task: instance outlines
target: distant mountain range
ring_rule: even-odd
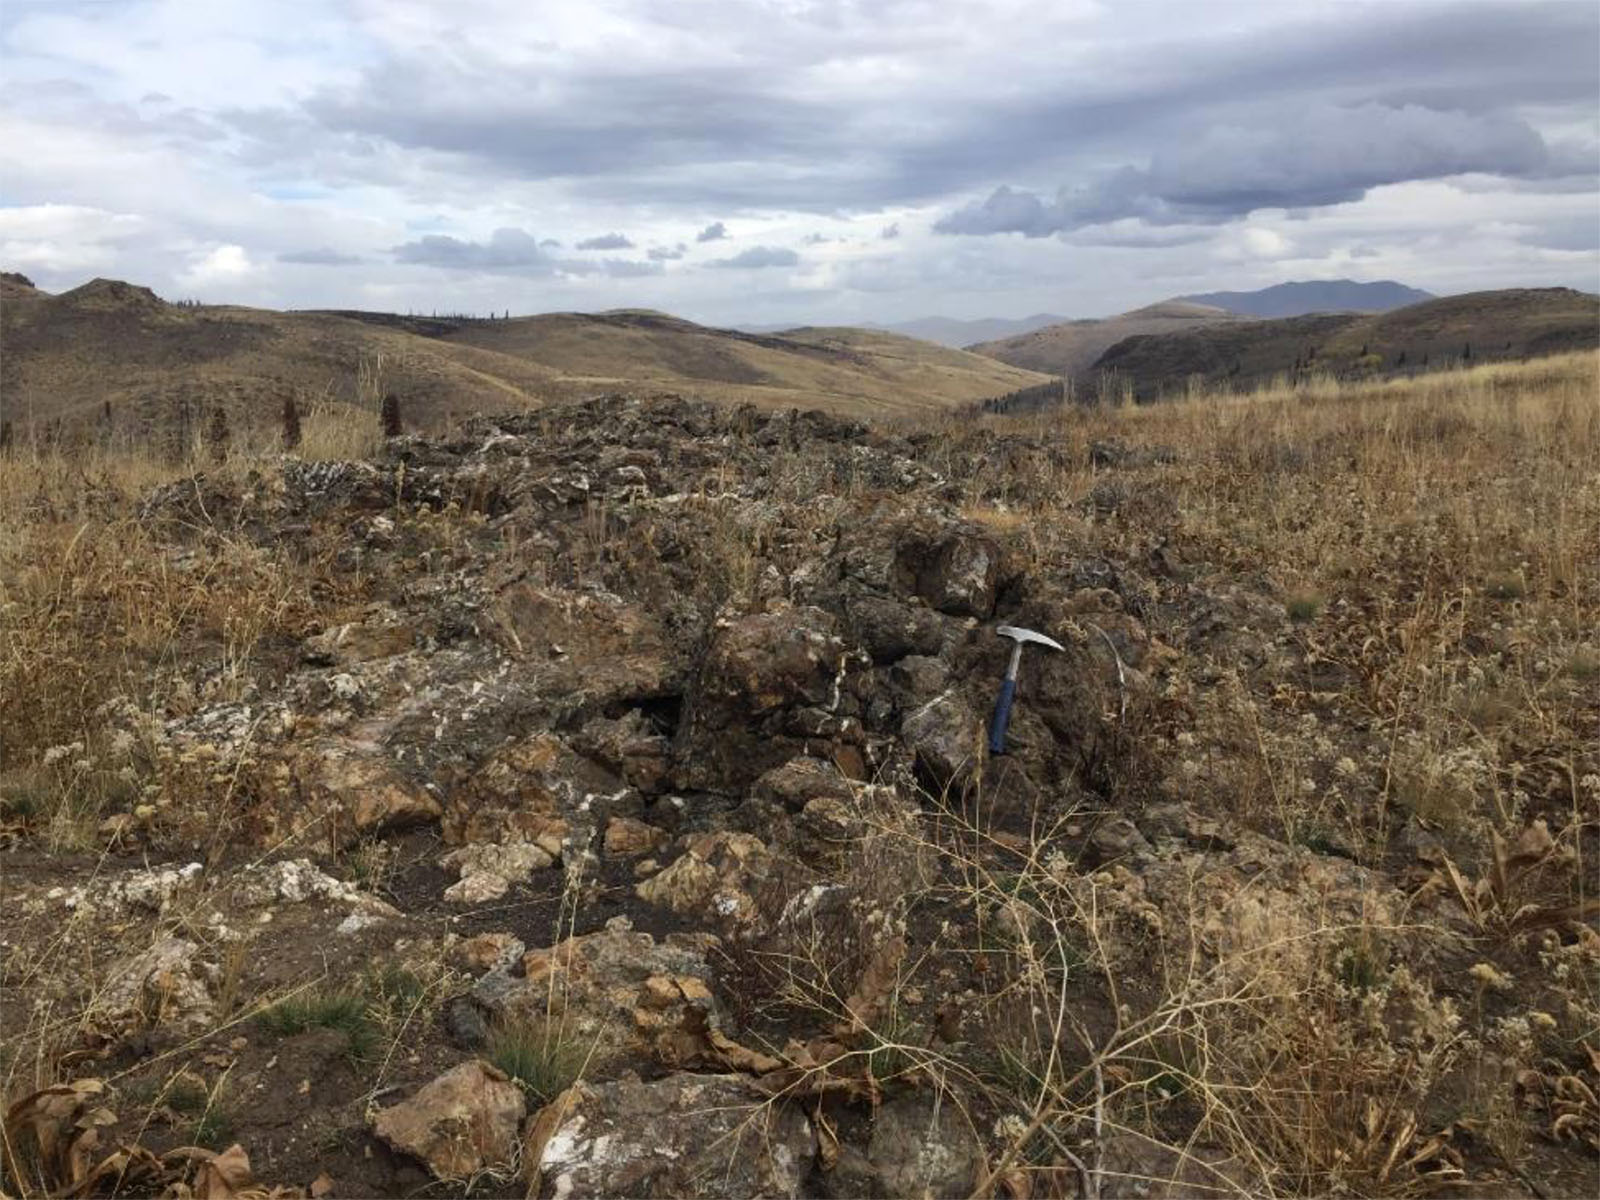
[[[1022,335],[1069,319],[1063,316],[1042,313],[1019,319],[989,318],[963,320],[940,317],[930,317],[883,325],[865,325],[955,348],[965,348],[977,344]]]
[[[1384,312],[1436,298],[1432,293],[1391,281],[1359,282],[1346,279],[1316,281],[1288,282],[1252,291],[1223,291],[1182,296],[1181,300],[1223,309],[1238,314],[1263,318],[1290,317],[1322,312]]]
[[[1252,291],[1224,291],[1182,296],[1114,317],[1075,319],[1044,312],[1021,318],[954,319],[938,316],[888,323],[863,323],[860,328],[879,329],[951,347],[972,349],[1021,338],[1045,328],[1069,324],[1081,327],[1085,321],[1122,321],[1138,313],[1149,314],[1176,304],[1188,303],[1242,316],[1266,318],[1295,316],[1318,312],[1383,312],[1434,298],[1431,293],[1391,281],[1362,282],[1340,279],[1284,283]],[[791,326],[771,325],[738,327],[752,333],[778,333]]]
[[[1126,339],[1138,335],[1177,333],[1216,323],[1250,323],[1248,319],[1216,307],[1175,300],[1159,303],[1111,317],[1065,321],[1014,336],[971,346],[969,350],[1027,370],[1077,377],[1084,375],[1107,350]]]

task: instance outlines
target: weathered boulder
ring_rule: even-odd
[[[997,542],[978,526],[954,524],[912,530],[899,546],[896,559],[897,570],[913,591],[936,610],[955,616],[986,618],[993,613],[1002,555]]]
[[[555,1099],[533,1120],[523,1153],[530,1194],[545,1198],[628,1196],[708,1200],[799,1197],[815,1153],[815,1137],[808,1119],[794,1107],[777,1104],[743,1075],[676,1074],[646,1083],[633,1076],[598,1085],[579,1083]]]
[[[503,1072],[479,1060],[466,1061],[427,1084],[407,1100],[378,1112],[373,1119],[373,1132],[392,1147],[420,1159],[434,1176],[442,1180],[465,1179],[485,1167],[511,1162],[515,1150],[517,1134],[526,1110],[525,1094]]]
[[[888,1100],[877,1110],[867,1157],[884,1187],[884,1194],[891,1197],[947,1197],[968,1195],[974,1186],[982,1159],[982,1148],[968,1120],[951,1095],[912,1092]]]
[[[287,764],[287,776],[269,775],[263,778],[275,801],[259,835],[262,840],[275,843],[297,834],[331,845],[344,846],[366,836],[436,820],[442,813],[441,804],[430,792],[401,773],[394,762],[376,743],[331,737],[309,744]]]
[[[459,848],[442,857],[441,865],[458,869],[459,881],[445,890],[444,898],[451,903],[467,905],[489,902],[503,897],[513,883],[527,881],[535,871],[551,867],[555,861],[548,852],[534,844],[523,842],[506,844],[473,844]]]
[[[215,1008],[208,984],[208,971],[199,957],[200,947],[192,941],[167,936],[142,952],[112,966],[96,999],[97,1014],[112,1024],[173,1025],[181,1029],[204,1028],[213,1016]]]
[[[775,869],[775,860],[762,840],[745,833],[724,831],[689,836],[685,852],[664,870],[634,887],[640,899],[686,916],[715,917],[735,926],[753,923],[760,911],[755,893]]]
[[[593,1065],[642,1055],[669,1066],[722,1065],[739,1049],[720,1033],[723,1012],[709,986],[713,974],[704,952],[717,941],[709,935],[672,936],[660,943],[649,934],[633,931],[625,918],[616,918],[603,930],[525,953],[520,977],[500,968],[480,978],[472,995],[492,1016],[505,1023],[559,1020],[565,1036],[580,1045]]]
[[[838,714],[848,659],[843,642],[836,636],[833,616],[817,608],[798,608],[740,617],[717,631],[688,696],[684,718],[674,748],[682,787],[736,791],[807,746],[841,737],[850,721]]]

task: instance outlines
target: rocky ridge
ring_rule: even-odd
[[[1185,1004],[1232,994],[1270,946],[1277,969],[1316,974],[1325,931],[1373,924],[1393,932],[1382,954],[1414,971],[1467,956],[1467,931],[1417,936],[1417,903],[1447,923],[1449,895],[1414,898],[1338,844],[1291,844],[1189,803],[1156,759],[1184,722],[1175,651],[1266,664],[1285,619],[1262,589],[1214,589],[1155,539],[1121,538],[1116,558],[1082,535],[1040,535],[1013,507],[1017,483],[1068,469],[1060,443],[980,430],[963,439],[889,433],[822,415],[614,396],[575,406],[476,420],[447,439],[393,438],[373,462],[282,462],[239,479],[198,475],[149,494],[138,519],[165,541],[173,571],[195,570],[222,546],[291,561],[327,544],[330,620],[271,650],[244,681],[190,676],[191,700],[159,710],[131,699],[102,713],[140,771],[187,782],[192,804],[134,803],[104,826],[114,848],[86,887],[47,864],[7,881],[10,955],[111,957],[95,988],[88,1042],[101,1074],[135,1082],[185,1062],[211,1094],[271,1098],[237,1121],[256,1176],[284,1186],[389,1194],[423,1185],[544,1195],[781,1196],[1028,1194],[1039,1178],[1065,1194],[1178,1195],[1207,1182],[1252,1190],[1258,1169],[1180,1105],[1144,1126],[1100,1131],[1092,1164],[1076,1140],[1041,1143],[1026,1091],[1041,1052],[1082,1064],[1146,1020],[1182,1020],[1148,967],[1155,946],[1197,971]],[[319,1026],[273,1041],[247,1020],[253,998],[349,990],[362,982],[387,1038],[377,1069]],[[1067,650],[1026,656],[1008,755],[988,757],[982,729],[1009,651],[997,623],[1046,630]],[[1107,526],[1160,507],[1125,472],[1173,458],[1106,446],[1082,521]],[[1448,1040],[1438,995],[1411,975],[1381,1017],[1424,1056]],[[503,1054],[504,1030],[533,1030],[577,1061],[513,1079]],[[1074,1024],[1040,1034],[1039,998],[1070,1004]],[[69,1005],[81,980],[41,970],[54,989],[35,1003]],[[129,1136],[123,1104],[96,1135],[103,1147]],[[1456,1170],[1442,1146],[1407,1169]],[[1038,947],[1074,946],[1072,963]]]

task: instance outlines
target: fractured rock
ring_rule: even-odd
[[[744,1075],[675,1074],[645,1083],[632,1076],[604,1084],[577,1083],[536,1115],[527,1138],[524,1160],[531,1194],[550,1200],[572,1196],[646,1196],[687,1200],[738,1200],[799,1197],[815,1153],[815,1137],[808,1119],[794,1107],[775,1104]]]
[[[763,841],[749,834],[726,831],[688,837],[686,852],[660,873],[634,887],[639,898],[684,915],[714,914],[736,924],[748,924],[758,916],[758,903],[752,893],[774,868],[774,860]]]
[[[521,977],[496,969],[479,980],[472,995],[500,1021],[523,1024],[559,1019],[565,1037],[582,1046],[593,1064],[642,1054],[669,1066],[720,1065],[739,1049],[721,1033],[722,1009],[708,986],[713,974],[704,952],[717,941],[709,935],[673,936],[660,943],[649,934],[632,931],[624,918],[617,918],[603,931],[569,938],[551,947],[533,950],[523,956]]]
[[[607,854],[626,857],[649,853],[661,845],[667,837],[664,831],[637,819],[613,815],[606,825],[603,844]]]
[[[393,1148],[422,1160],[435,1177],[445,1181],[463,1179],[488,1166],[506,1163],[513,1158],[518,1131],[527,1106],[523,1093],[501,1070],[474,1059],[461,1064],[427,1084],[407,1100],[378,1112],[373,1120],[373,1132]]]
[[[544,849],[529,843],[491,844],[466,845],[447,854],[440,860],[442,866],[456,867],[460,877],[457,883],[446,889],[443,898],[452,903],[468,905],[488,902],[502,897],[513,883],[527,881],[534,871],[551,867],[555,860]]]

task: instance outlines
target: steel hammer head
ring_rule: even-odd
[[[1036,643],[1058,651],[1064,651],[1064,646],[1049,637],[1031,630],[1009,626],[999,626],[996,630],[997,635],[1012,639],[1020,646],[1027,643]]]

